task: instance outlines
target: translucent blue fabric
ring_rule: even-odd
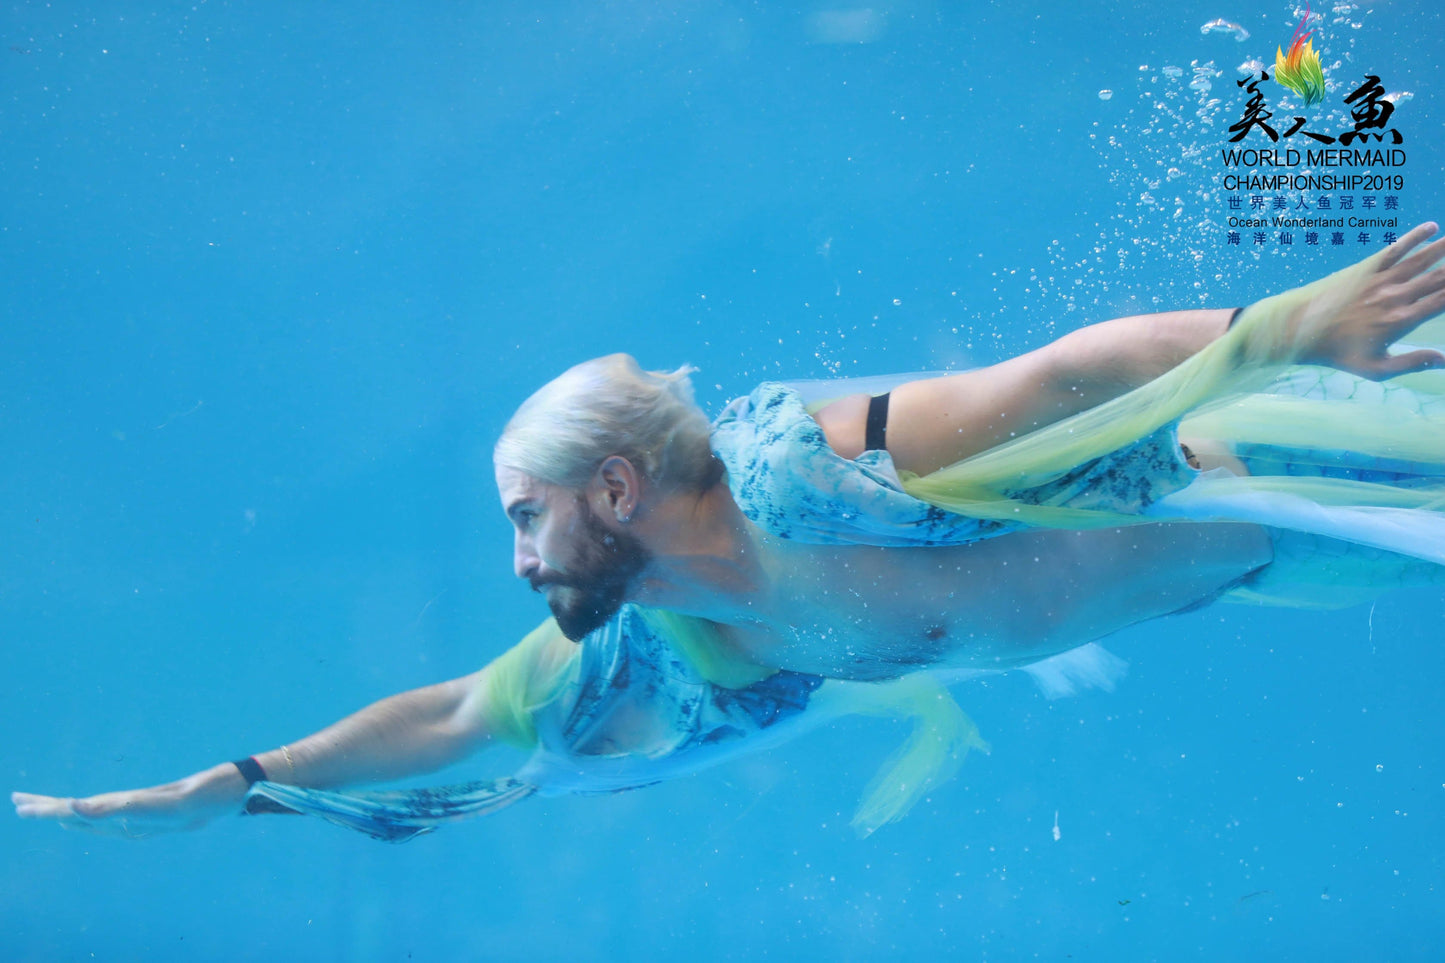
[[[820,426],[809,413],[801,393],[782,383],[763,383],[748,396],[733,401],[714,424],[713,449],[726,467],[732,496],[747,517],[773,535],[801,542],[895,547],[961,544],[1018,530],[1022,524],[972,518],[932,505],[905,492],[887,451],[869,451],[850,461],[833,453]],[[1183,459],[1172,423],[1123,449],[1086,462],[1045,485],[1006,493],[1028,503],[1099,509],[1138,516],[1161,498],[1188,485],[1197,474]]]

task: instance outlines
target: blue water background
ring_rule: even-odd
[[[8,4],[0,15],[0,273],[4,302],[0,373],[0,766],[6,788],[70,795],[156,783],[297,738],[383,695],[474,671],[543,618],[543,605],[511,576],[509,528],[496,505],[488,450],[514,404],[569,363],[623,349],[653,368],[690,362],[709,411],[760,381],[989,364],[1088,321],[1155,308],[1240,304],[1345,264],[1364,249],[1225,246],[1217,151],[1238,111],[1235,65],[1288,43],[1295,16],[1288,5],[1024,3],[880,3],[871,8],[694,3],[418,4]],[[1328,615],[1222,607],[1137,628],[1110,643],[1132,666],[1119,690],[1048,703],[1020,676],[957,689],[993,747],[899,823],[859,842],[846,825],[862,787],[904,731],[888,721],[857,720],[703,775],[620,796],[538,800],[395,847],[306,819],[225,819],[202,832],[133,843],[0,818],[0,956],[13,960],[886,959],[1438,959],[1445,931],[1445,746],[1441,742],[1442,592],[1418,590]],[[1409,151],[1403,221],[1445,217],[1441,7],[1421,0],[1352,11],[1323,28],[1326,69],[1343,84],[1370,71],[1415,94],[1394,116]],[[1212,125],[1189,81],[1214,62]],[[1249,41],[1199,30],[1217,16],[1242,23]],[[503,772],[516,760],[497,757],[443,775]]]

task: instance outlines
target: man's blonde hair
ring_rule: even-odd
[[[522,404],[506,426],[494,449],[494,463],[549,483],[577,489],[585,485],[604,459],[617,454],[631,462],[649,482],[665,489],[707,489],[720,476],[710,446],[710,422],[694,402],[689,365],[669,373],[644,371],[629,354],[613,354],[576,365],[537,391]]]

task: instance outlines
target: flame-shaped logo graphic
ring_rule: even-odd
[[[1294,33],[1290,49],[1286,56],[1282,48],[1277,48],[1276,69],[1276,80],[1302,97],[1306,106],[1312,106],[1322,101],[1325,95],[1325,82],[1319,56],[1313,49],[1310,37],[1314,30],[1306,31],[1305,27],[1311,18],[1308,4],[1305,13]]]

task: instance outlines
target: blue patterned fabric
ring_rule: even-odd
[[[686,754],[719,747],[785,721],[807,708],[810,695],[825,681],[817,676],[783,670],[744,689],[732,690],[707,682],[634,605],[626,605],[614,619],[585,638],[577,680],[570,691],[534,719],[543,748],[566,766],[588,771],[587,784],[567,791],[612,791],[637,785],[629,774],[638,758],[654,761],[670,756],[672,763],[690,769],[695,767]],[[615,756],[625,757],[602,765],[601,760]],[[546,779],[550,786],[557,786],[556,778]],[[642,774],[649,783],[657,778]]]
[[[960,516],[920,500],[904,492],[890,456],[884,451],[870,451],[851,461],[835,454],[797,391],[778,383],[764,383],[747,396],[733,401],[714,424],[713,449],[726,467],[732,496],[748,518],[775,536],[808,543],[896,546],[957,545],[1018,530],[1022,525]],[[1081,465],[1052,482],[1034,489],[1006,491],[1006,495],[1032,504],[1104,509],[1125,514],[1139,514],[1161,497],[1187,486],[1198,474],[1183,460],[1172,423],[1130,446]]]

